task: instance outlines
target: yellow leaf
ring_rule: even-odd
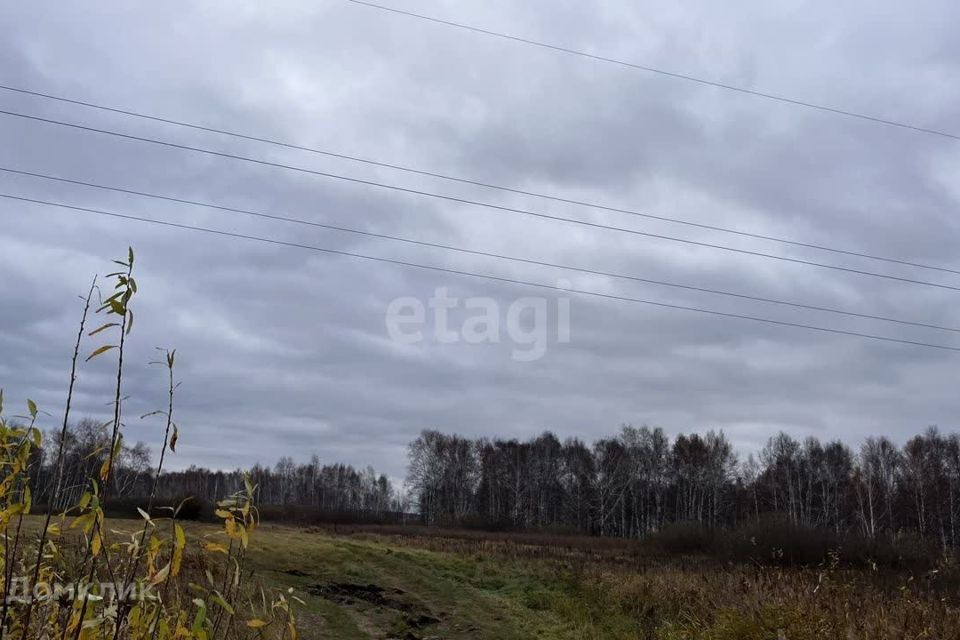
[[[207,542],[202,545],[205,550],[213,552],[217,552],[221,553],[228,554],[228,549],[226,545],[218,543]]]
[[[251,628],[258,629],[267,626],[269,623],[260,619],[251,619],[246,622],[246,625]]]
[[[183,550],[185,547],[186,543],[184,531],[180,525],[175,523],[174,527],[175,531],[175,539],[173,552],[171,562],[171,574],[176,577],[179,574],[183,556]]]
[[[118,323],[107,323],[89,333],[88,336],[93,336],[111,327],[118,326]]]
[[[104,353],[109,350],[117,348],[116,345],[106,345],[99,348],[94,351],[87,357],[87,361],[88,361]]]
[[[155,586],[162,583],[167,577],[171,570],[171,566],[169,563],[159,571],[157,573],[151,580],[151,584]]]
[[[78,517],[70,524],[69,528],[72,529],[80,526],[85,533],[89,531],[95,520],[96,516],[95,512],[91,512]]]
[[[102,549],[103,541],[100,531],[98,530],[94,531],[91,543],[91,547],[92,555],[95,557],[99,556]]]

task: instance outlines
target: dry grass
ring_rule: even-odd
[[[543,600],[529,604],[554,612],[583,633],[580,637],[615,637],[657,640],[701,639],[708,640],[774,640],[931,638],[936,639],[960,638],[960,575],[954,566],[944,565],[933,571],[918,573],[843,568],[837,557],[813,568],[789,568],[726,563],[703,557],[664,557],[635,542],[537,535],[483,534],[479,532],[367,527],[340,529],[338,534],[386,544],[428,550],[443,555],[485,560],[534,575],[547,586]]]
[[[697,556],[666,557],[637,542],[543,535],[447,531],[417,527],[338,526],[336,530],[265,525],[250,550],[251,580],[282,588],[292,587],[305,603],[299,610],[302,638],[408,639],[447,638],[517,639],[762,640],[947,639],[960,638],[958,574],[952,566],[917,574],[844,568],[835,562],[812,568],[790,568],[726,563]],[[191,524],[186,527],[191,544],[220,534],[211,525]],[[196,576],[198,555],[191,553],[184,573]],[[438,620],[419,628],[412,620],[425,614]]]

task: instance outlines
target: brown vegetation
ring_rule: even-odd
[[[814,566],[782,566],[777,549],[768,549],[767,562],[758,557],[737,561],[704,554],[676,554],[666,550],[672,542],[666,540],[636,541],[523,533],[486,533],[466,530],[448,531],[424,527],[337,526],[337,534],[404,548],[421,549],[480,562],[490,562],[537,575],[545,589],[531,596],[526,605],[548,609],[585,629],[602,630],[603,636],[586,634],[580,637],[639,638],[653,640],[695,639],[716,640],[772,640],[932,638],[960,638],[960,572],[951,562],[920,569],[921,557],[910,558],[919,563],[916,570],[869,565],[852,567],[835,549]]]

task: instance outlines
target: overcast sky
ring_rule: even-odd
[[[137,253],[138,296],[128,358],[126,438],[159,446],[161,423],[136,417],[163,403],[164,371],[148,365],[157,346],[178,348],[180,446],[172,464],[232,468],[289,456],[373,466],[398,478],[404,474],[406,444],[424,427],[477,436],[530,437],[544,430],[590,440],[613,433],[622,423],[660,425],[671,434],[721,427],[743,452],[757,447],[778,430],[856,443],[870,433],[901,440],[933,423],[952,430],[960,413],[956,353],[587,297],[3,200],[0,204],[0,378],[10,414],[31,397],[56,420],[64,401],[81,292],[132,245]],[[526,190],[957,269],[960,141],[874,124],[544,50],[335,0],[300,2],[37,3],[17,0],[0,4],[0,83]],[[956,327],[958,293],[476,207],[0,115],[0,166],[579,267]],[[699,77],[956,133],[960,132],[960,40],[955,36],[960,9],[947,0],[885,8],[875,2],[662,3],[636,2],[383,0],[392,6]],[[958,334],[844,317],[440,250],[0,173],[1,192],[301,243],[517,279],[867,333],[959,346]],[[515,208],[958,286],[960,276],[863,260],[474,187],[0,91],[0,108]],[[384,319],[390,302],[405,296],[426,302],[440,286],[452,297],[496,299],[503,338],[497,345],[438,341],[429,316],[420,343],[392,341]],[[527,295],[547,298],[549,344],[542,358],[521,362],[505,327],[510,306]],[[111,395],[108,356],[82,367],[75,415],[103,415]],[[560,342],[555,328],[559,297],[570,299],[570,341]],[[456,330],[472,313],[459,308],[449,318]]]

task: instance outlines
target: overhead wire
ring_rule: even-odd
[[[660,68],[626,61],[514,35],[400,9],[362,0],[346,0],[354,4],[409,17],[537,47],[676,79],[809,109],[827,113],[956,140],[960,140],[960,135],[946,131],[831,106],[708,79],[684,73],[675,72]]]
[[[44,92],[0,84],[0,90],[51,100],[161,123],[320,155],[437,179],[577,206],[633,216],[745,237],[877,261],[953,274],[960,274],[960,269],[928,264],[866,252],[775,236],[619,207],[497,184],[490,182],[402,165],[289,142],[276,139],[159,116]]]
[[[425,264],[282,240],[150,218],[32,198],[1,192],[0,196],[9,200],[60,208],[92,214],[239,239],[247,240],[390,264],[506,283],[598,298],[628,302],[722,317],[746,320],[780,326],[855,337],[933,349],[960,352],[960,347],[904,339],[755,316],[669,303],[548,284]]]
[[[644,231],[500,205],[494,203],[479,201],[338,174],[236,154],[162,140],[17,112],[0,109],[0,114],[64,127],[177,149],[267,166],[399,192],[427,197],[505,212],[611,231],[769,259],[912,284],[960,292],[960,287],[946,284],[869,271],[860,269],[773,254]]]
[[[189,199],[88,181],[0,166],[0,172],[125,194],[250,216],[273,221],[285,222],[414,245],[503,260],[637,282],[729,297],[802,309],[944,331],[960,333],[959,328],[821,306],[740,293],[625,274],[509,255],[359,229],[260,211]]]

